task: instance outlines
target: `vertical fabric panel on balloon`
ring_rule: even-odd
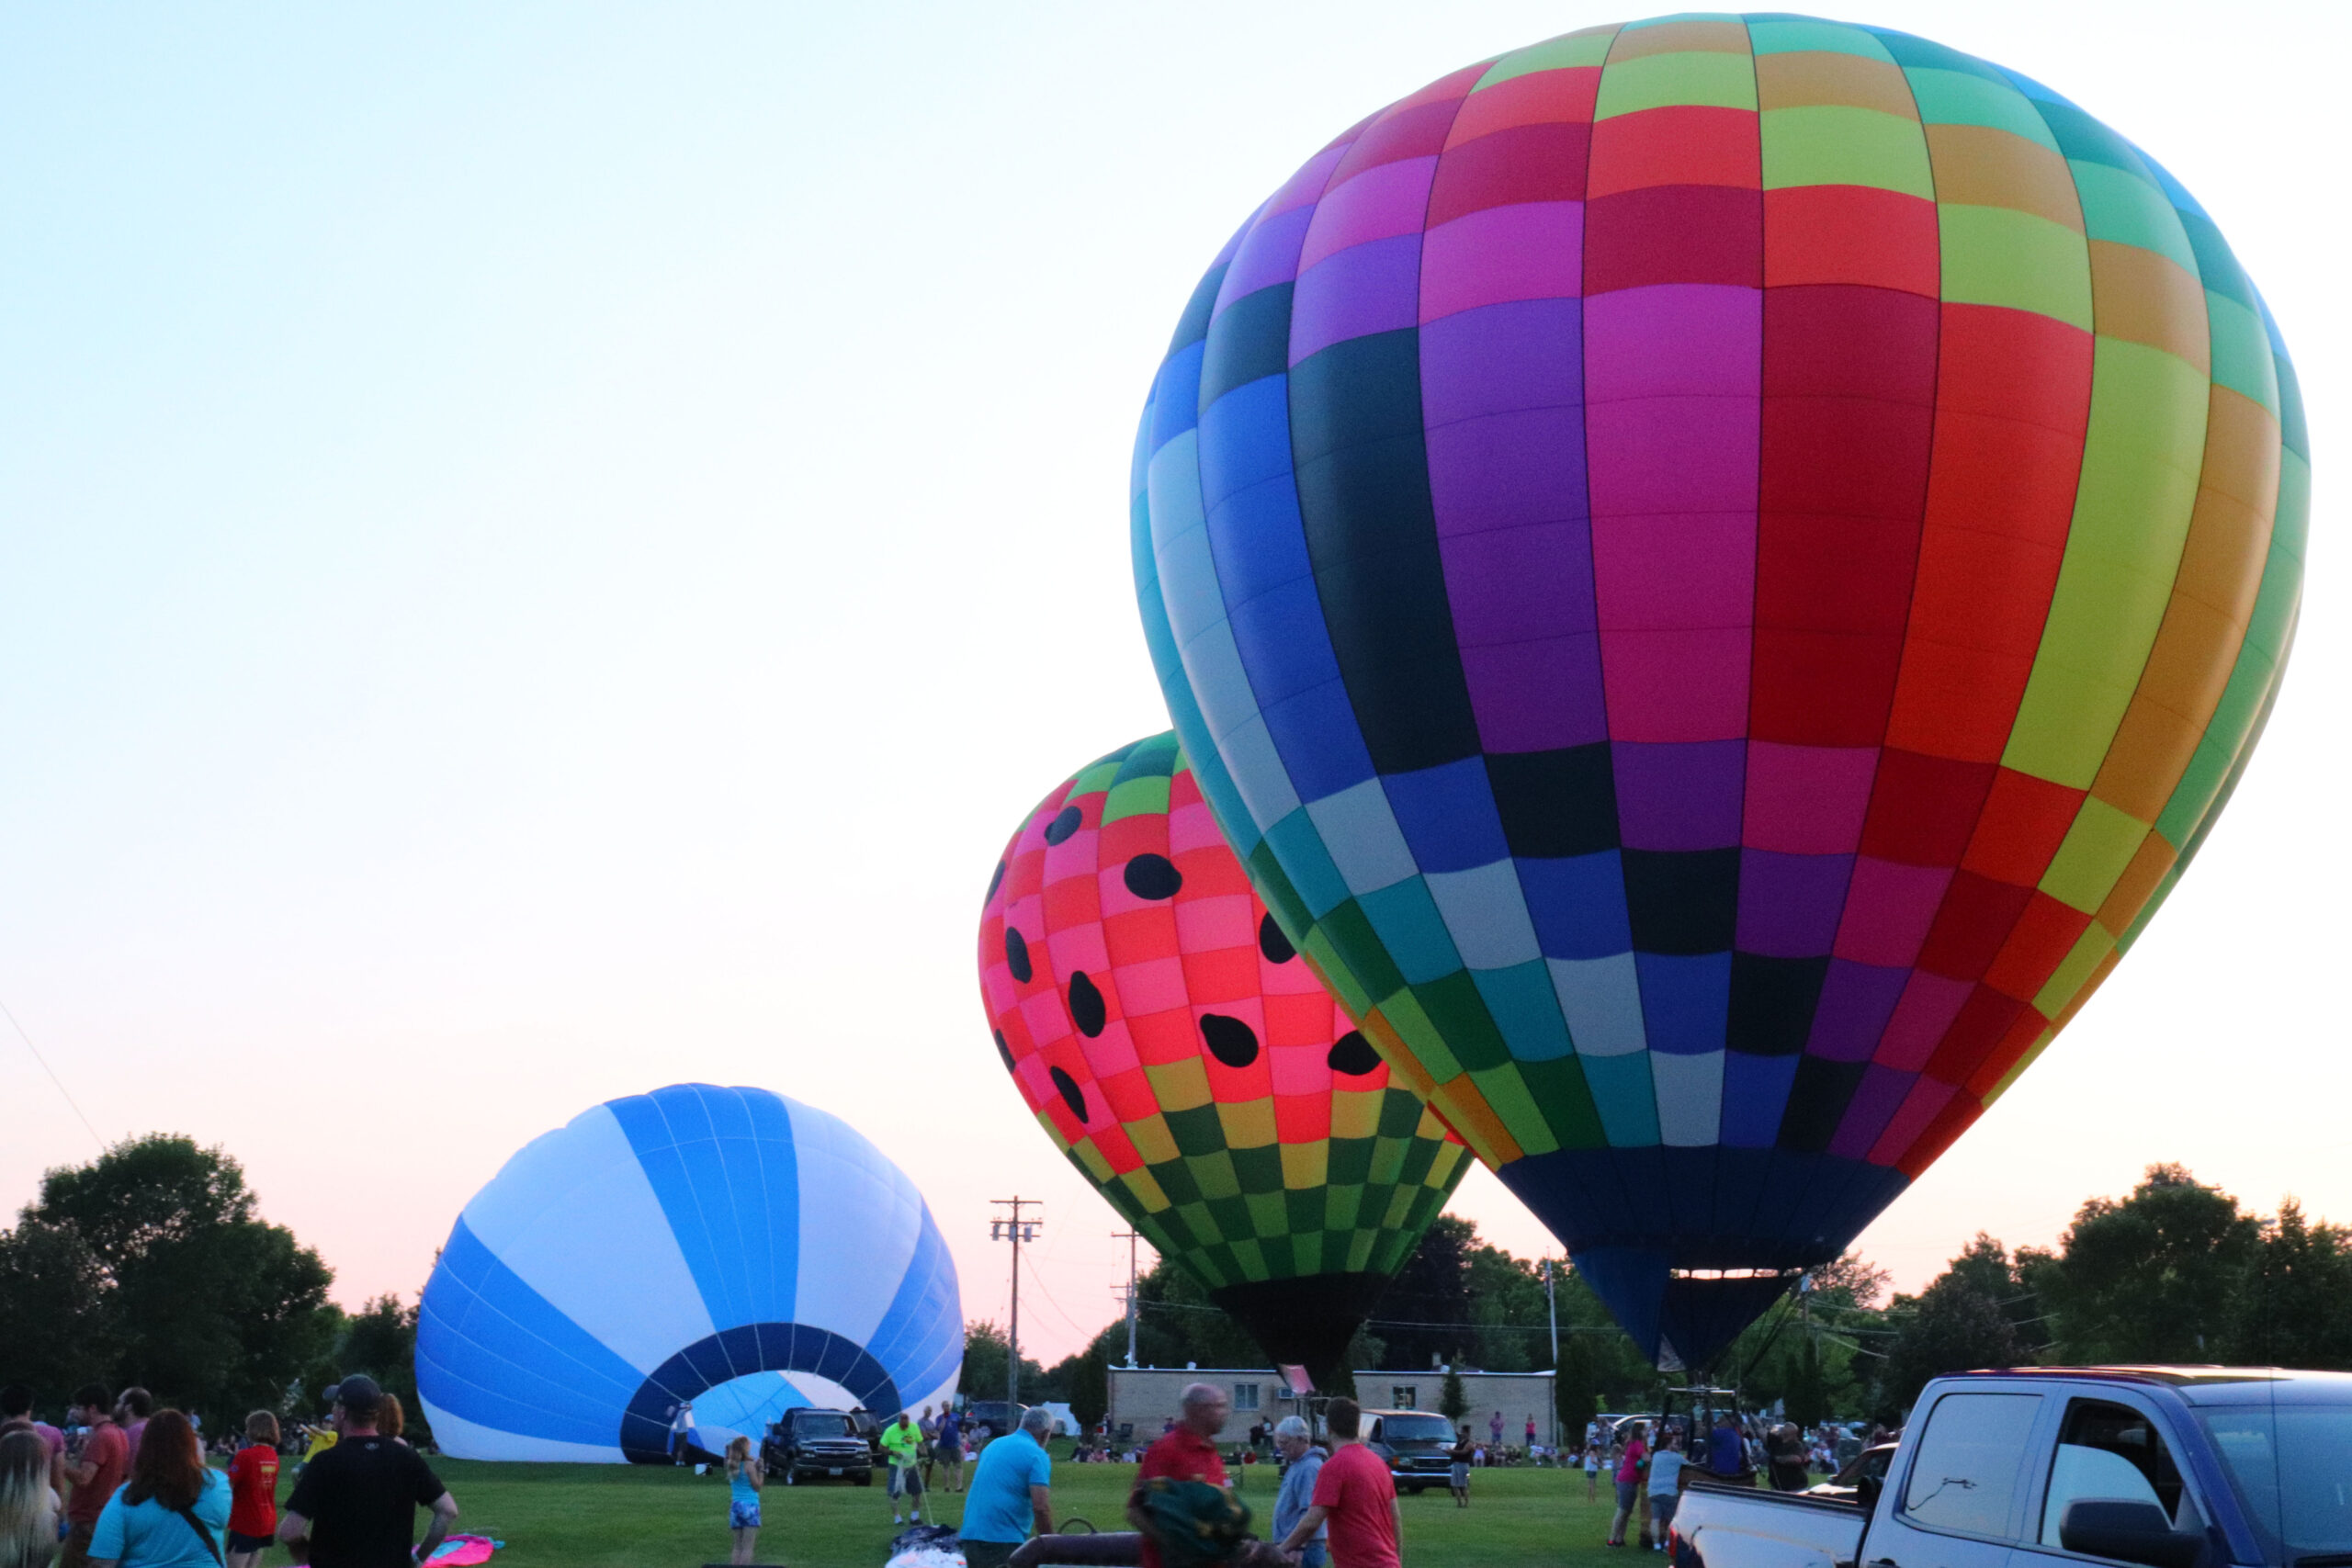
[[[2274,700],[2299,601],[2309,450],[2286,350],[2258,295],[2203,209],[2140,150],[2046,86],[1924,39],[1808,17],[1702,16],[1586,29],[1443,76],[1324,148],[1245,224],[1201,287],[1153,387],[1136,454],[1135,565],[1148,642],[1203,795],[1274,917],[1397,1071],[1547,1221],[1644,1346],[1703,1359],[1732,1317],[1700,1300],[1769,1301],[1770,1276],[1831,1258],[1996,1098],[2109,973],[2202,841]]]

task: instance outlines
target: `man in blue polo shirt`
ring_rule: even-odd
[[[982,1452],[969,1488],[959,1535],[967,1568],[1001,1568],[1031,1533],[1032,1520],[1037,1534],[1050,1534],[1053,1528],[1049,1497],[1050,1458],[1042,1445],[1054,1418],[1044,1407],[1032,1406],[1023,1413],[1018,1431],[989,1444]]]
[[[1717,1414],[1713,1429],[1709,1438],[1707,1468],[1717,1477],[1730,1478],[1741,1475],[1747,1470],[1744,1445],[1733,1414],[1725,1410]]]

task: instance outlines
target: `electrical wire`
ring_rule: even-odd
[[[1023,1265],[1031,1279],[1033,1286],[1069,1330],[1080,1337],[1081,1345],[1091,1342],[1094,1336],[1082,1329],[1058,1303],[1045,1285],[1034,1261],[1024,1258]]]
[[[0,1016],[5,1016],[19,1038],[103,1152],[107,1145],[104,1139],[59,1077],[4,1001],[0,1003]]]

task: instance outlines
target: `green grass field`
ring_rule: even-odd
[[[728,1561],[727,1487],[723,1481],[678,1470],[548,1464],[493,1464],[441,1459],[433,1461],[461,1506],[458,1529],[503,1540],[492,1568],[682,1568]],[[1406,1561],[1421,1568],[1495,1568],[1643,1561],[1600,1546],[1610,1516],[1608,1487],[1589,1504],[1582,1473],[1550,1470],[1484,1470],[1474,1472],[1471,1509],[1458,1511],[1442,1489],[1402,1499]],[[839,1483],[766,1488],[758,1561],[795,1568],[880,1568],[892,1535],[888,1497],[878,1477],[871,1488]],[[1075,1465],[1057,1460],[1052,1484],[1057,1518],[1082,1516],[1102,1529],[1119,1529],[1132,1465]],[[1273,1468],[1251,1466],[1244,1473],[1242,1495],[1267,1529],[1275,1483]],[[934,1498],[933,1519],[953,1524],[960,1517],[962,1497],[943,1493]],[[287,1559],[275,1550],[266,1561],[273,1568]]]

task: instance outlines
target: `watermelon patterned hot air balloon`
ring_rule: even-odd
[[[1665,20],[1580,31],[1448,74],[1342,133],[1252,214],[1198,285],[1154,383],[1134,459],[1134,556],[1147,634],[1178,733],[1257,891],[1387,1058],[1554,1230],[1639,1344],[1701,1365],[1804,1267],[1831,1258],[1999,1095],[2109,973],[2179,875],[2241,771],[2274,694],[2297,615],[2309,448],[2291,368],[2264,305],[2207,213],[2148,155],[2049,88],[1948,48],[1887,30],[1779,16]]]
[[[1393,1074],[1271,920],[1211,818],[1173,735],[1162,734],[1110,753],[1052,792],[1011,840],[990,885],[979,936],[980,985],[1000,1054],[1027,1105],[1057,1145],[1162,1257],[1183,1268],[1281,1363],[1303,1363],[1328,1387],[1348,1340],[1467,1169],[1468,1151]]]

